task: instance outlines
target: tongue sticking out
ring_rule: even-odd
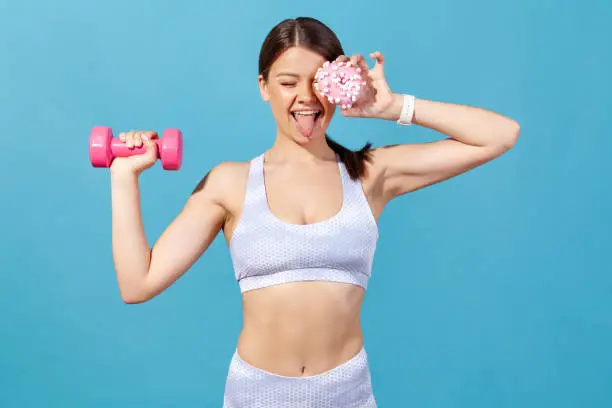
[[[297,124],[298,129],[299,129],[303,136],[310,138],[312,135],[315,124],[315,120],[316,116],[312,115],[294,114]]]

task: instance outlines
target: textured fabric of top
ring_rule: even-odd
[[[378,228],[364,193],[360,180],[352,180],[342,162],[336,157],[342,182],[343,202],[340,211],[330,218],[316,223],[302,225],[285,222],[276,217],[271,211],[268,203],[264,175],[263,154],[251,160],[243,210],[230,242],[230,252],[235,273],[241,292],[289,282],[314,280],[350,283],[366,288],[371,272],[373,258],[378,238]]]

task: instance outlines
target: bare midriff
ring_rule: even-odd
[[[277,375],[291,377],[305,377],[323,373],[349,360],[357,354],[363,346],[363,337],[360,320],[360,311],[364,296],[364,289],[355,285],[331,282],[292,282],[249,291],[243,294],[244,323],[238,342],[238,355],[247,363],[260,369]]]

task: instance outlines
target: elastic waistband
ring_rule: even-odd
[[[324,372],[308,376],[302,376],[298,377],[290,376],[284,376],[267,371],[252,365],[241,358],[237,349],[236,349],[232,358],[232,364],[238,366],[241,370],[250,371],[251,373],[279,379],[296,380],[302,380],[311,381],[321,379],[332,376],[339,373],[343,373],[348,371],[361,370],[369,371],[367,353],[364,347],[362,347],[359,352],[348,360]]]
[[[275,374],[253,366],[243,360],[236,349],[232,360],[226,383],[223,408],[267,407],[290,408],[310,406],[376,408],[376,403],[373,393],[366,352],[363,347],[356,355],[345,362],[325,372],[305,377],[289,377]]]
[[[327,281],[352,284],[360,286],[367,290],[369,275],[364,273],[356,272],[351,272],[343,270],[326,268],[302,268],[276,272],[272,274],[265,275],[247,276],[238,281],[241,292],[289,282],[308,281]]]

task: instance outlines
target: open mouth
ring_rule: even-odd
[[[311,137],[316,126],[320,122],[319,120],[322,116],[322,110],[316,109],[309,109],[307,110],[300,110],[292,111],[291,114],[295,122],[298,129],[303,136],[307,137]]]
[[[300,116],[312,117],[313,115],[315,120],[319,118],[321,116],[322,112],[321,110],[307,110],[309,111],[303,110],[305,111],[292,111],[291,113],[293,117],[297,120],[297,117]]]

